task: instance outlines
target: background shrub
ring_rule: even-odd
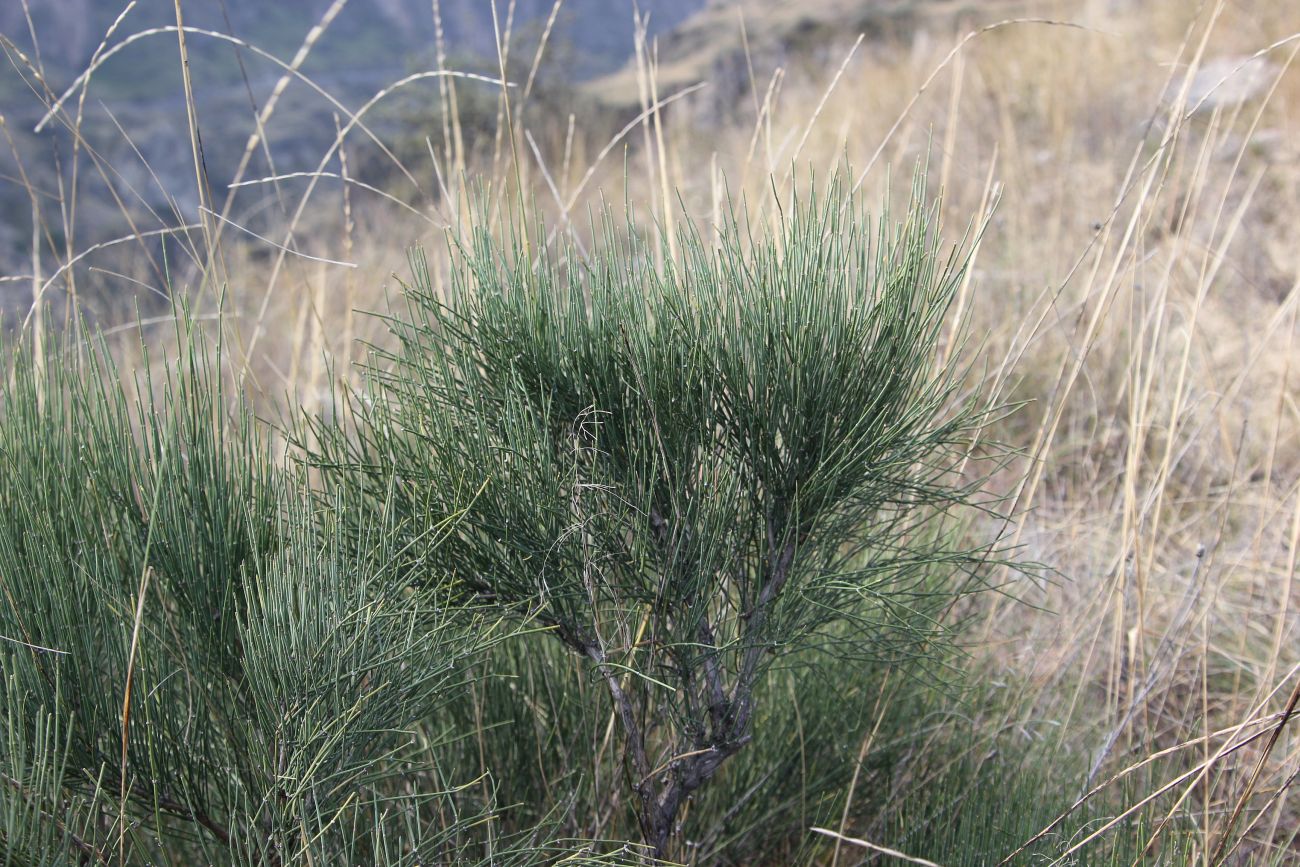
[[[346,535],[336,530],[337,515],[352,513],[341,490],[316,510],[301,480],[280,468],[269,443],[237,401],[229,401],[192,335],[182,335],[191,352],[175,367],[145,366],[135,383],[124,384],[110,369],[102,347],[69,336],[38,357],[20,348],[0,399],[0,572],[5,741],[0,760],[0,862],[7,864],[140,863],[301,864],[533,863],[571,854],[576,864],[607,861],[552,844],[544,826],[507,841],[489,827],[490,798],[472,813],[455,793],[473,780],[442,764],[440,712],[466,686],[468,662],[503,635],[491,622],[412,587],[396,570],[402,536],[381,508]]]

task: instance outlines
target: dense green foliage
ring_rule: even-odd
[[[42,373],[27,353],[18,353],[0,427],[0,575],[6,739],[0,758],[0,843],[6,864],[119,863],[353,864],[524,863],[548,859],[544,838],[502,845],[452,798],[455,789],[472,781],[439,764],[438,711],[463,684],[465,661],[501,637],[495,626],[430,594],[413,592],[394,572],[398,534],[379,514],[345,547],[331,525],[344,502],[314,513],[299,481],[276,468],[272,453],[246,413],[226,405],[219,383],[197,353],[159,382],[145,377],[128,389],[116,380],[101,349],[69,341],[45,356]],[[143,396],[132,406],[126,395],[137,388]]]
[[[809,830],[870,828],[875,838],[944,864],[993,864],[1054,820],[1072,801],[1087,761],[1028,733],[978,721],[1015,702],[953,681],[950,624],[996,552],[979,540],[987,459],[976,440],[989,411],[963,392],[962,371],[935,361],[948,304],[963,275],[960,255],[941,256],[936,224],[917,196],[902,222],[872,224],[833,186],[827,196],[792,202],[771,233],[729,222],[708,238],[686,229],[674,241],[605,219],[595,255],[541,244],[542,229],[504,244],[482,232],[454,250],[445,286],[417,255],[406,315],[392,320],[395,350],[377,353],[364,385],[330,418],[305,419],[290,453],[222,384],[224,354],[178,318],[179,360],[122,377],[103,342],[45,334],[46,350],[13,349],[0,402],[0,635],[5,735],[0,751],[0,864],[638,864],[652,853],[697,864],[859,862],[863,852]],[[1098,802],[1041,838],[1023,857],[1060,854],[1105,804]],[[1146,840],[1141,823],[1122,827],[1089,863],[1129,863]]]
[[[443,587],[553,633],[603,681],[621,730],[624,771],[643,839],[664,855],[686,801],[754,737],[755,695],[772,663],[816,635],[839,642],[844,655],[881,662],[932,651],[941,610],[974,585],[990,551],[966,546],[944,519],[954,506],[977,502],[979,470],[969,484],[960,473],[985,413],[958,397],[959,376],[934,360],[945,315],[963,275],[961,256],[941,252],[935,217],[915,198],[903,221],[874,224],[834,185],[826,196],[796,200],[769,235],[730,221],[709,240],[688,226],[674,238],[644,238],[635,222],[602,221],[595,254],[583,258],[575,247],[534,245],[522,236],[501,244],[484,230],[453,250],[449,284],[440,288],[419,255],[406,316],[393,324],[399,349],[378,355],[370,391],[355,401],[357,432],[316,425],[314,461],[331,482],[396,513],[411,536],[407,569],[414,584]],[[468,501],[464,516],[443,536],[431,529]]]

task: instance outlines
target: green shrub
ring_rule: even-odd
[[[935,359],[948,306],[964,272],[959,253],[942,255],[934,211],[921,206],[919,182],[904,220],[876,226],[839,187],[793,202],[768,231],[731,220],[710,240],[688,227],[672,240],[605,217],[596,256],[542,243],[544,228],[502,244],[483,231],[453,251],[449,286],[438,287],[418,254],[406,317],[392,321],[396,350],[377,354],[366,385],[337,419],[307,419],[292,462],[221,383],[221,358],[180,318],[182,358],[122,382],[104,345],[51,334],[39,359],[20,345],[0,398],[0,628],[6,737],[0,756],[0,863],[471,864],[634,863],[638,849],[602,840],[639,836],[652,855],[716,863],[768,857],[811,859],[826,843],[807,828],[886,805],[850,782],[888,769],[919,742],[894,722],[870,756],[858,750],[886,716],[900,721],[927,690],[893,689],[916,699],[881,701],[887,683],[941,673],[953,601],[978,587],[993,550],[970,540],[988,467],[973,444],[989,413],[963,391],[963,371]]]
[[[355,398],[356,432],[314,425],[312,463],[336,486],[395,513],[408,533],[404,571],[419,587],[437,587],[550,632],[600,681],[622,733],[622,781],[643,840],[660,858],[672,854],[684,804],[753,738],[766,674],[775,661],[813,641],[835,641],[838,654],[879,663],[933,654],[937,621],[956,596],[978,586],[988,546],[966,544],[947,516],[979,501],[980,465],[967,459],[986,412],[961,394],[961,371],[935,361],[941,328],[965,266],[959,252],[942,253],[934,211],[921,205],[919,182],[903,222],[874,224],[840,187],[794,202],[768,232],[733,219],[717,228],[716,242],[687,227],[674,238],[647,242],[635,220],[602,220],[598,253],[586,259],[570,246],[542,244],[543,226],[500,243],[484,230],[453,250],[449,284],[436,287],[423,257],[415,255],[406,315],[392,324],[399,349],[376,355],[369,391]],[[464,506],[464,513],[443,535],[431,531]]]

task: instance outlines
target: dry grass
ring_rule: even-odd
[[[1294,363],[1300,359],[1295,323],[1300,274],[1297,267],[1295,138],[1300,81],[1292,67],[1295,25],[1270,4],[1209,4],[1198,17],[1178,4],[1116,4],[1114,15],[1069,15],[1094,31],[1024,21],[986,31],[949,60],[950,39],[933,35],[862,60],[829,97],[798,159],[828,167],[844,152],[852,164],[867,164],[913,94],[930,85],[884,146],[882,160],[902,166],[933,144],[952,219],[979,212],[993,193],[1000,201],[978,253],[976,286],[965,306],[986,358],[999,360],[992,378],[1007,396],[1034,402],[999,434],[1027,451],[1023,477],[1009,486],[1020,519],[1011,537],[1062,579],[1018,594],[1046,610],[1033,615],[1005,600],[985,611],[986,667],[1025,685],[1039,714],[1059,720],[1062,741],[1094,752],[1098,779],[1150,752],[1280,709],[1291,691],[1300,650],[1294,595],[1300,465]],[[1274,792],[1296,767],[1298,739],[1284,733],[1252,781],[1250,760],[1219,761],[1185,782],[1180,810],[1195,815],[1205,850],[1218,848],[1226,814],[1252,790]],[[1197,106],[1189,98],[1200,68],[1219,57],[1241,58],[1267,48],[1270,72],[1262,94],[1245,102]],[[803,130],[797,120],[759,136],[757,171],[742,162],[723,163],[729,175],[782,175]],[[1283,793],[1255,818],[1263,830],[1294,827],[1297,816]],[[818,84],[784,85],[786,106],[813,105]],[[717,150],[719,154],[746,154],[745,130]],[[1197,749],[1213,759],[1217,741]]]
[[[433,130],[428,161],[396,173],[398,204],[349,177],[348,156],[378,146],[365,135],[365,118],[340,113],[341,145],[317,164],[279,168],[313,175],[239,186],[232,205],[136,222],[132,236],[188,225],[188,280],[199,308],[211,311],[220,285],[230,336],[244,350],[239,378],[274,405],[286,391],[310,411],[328,401],[331,375],[347,377],[360,339],[382,339],[382,326],[352,309],[382,309],[409,244],[438,245],[443,227],[463,225],[474,183],[487,183],[496,210],[516,208],[520,189],[579,237],[588,203],[629,199],[670,225],[680,195],[689,214],[706,224],[726,194],[745,201],[757,220],[773,216],[774,194],[847,163],[871,193],[884,194],[888,166],[903,175],[925,154],[955,230],[975,215],[991,214],[961,306],[988,372],[984,387],[1028,405],[993,432],[1025,453],[1001,482],[1017,517],[1006,537],[1058,575],[1047,584],[1015,583],[978,609],[973,666],[1023,696],[1002,726],[1049,718],[1064,748],[1083,754],[1098,784],[1164,750],[1197,758],[1163,772],[1165,756],[1150,762],[1152,790],[1170,785],[1159,811],[1194,827],[1199,861],[1212,863],[1233,829],[1246,841],[1233,857],[1294,843],[1300,812],[1285,786],[1300,767],[1300,736],[1277,718],[1300,681],[1297,557],[1300,543],[1300,75],[1300,14],[1283,2],[1094,1],[1022,4],[1033,17],[972,31],[945,18],[892,41],[846,42],[817,68],[776,68],[722,118],[704,90],[679,98],[679,70],[660,70],[648,45],[630,73],[641,115],[612,143],[586,140],[579,117],[566,134],[546,133],[518,87],[501,104],[501,134],[483,150],[470,154],[457,129]],[[37,245],[33,294],[60,293],[73,301],[97,259],[69,246]],[[1244,100],[1220,100],[1206,85],[1252,72],[1239,61],[1257,55],[1266,63],[1261,90]],[[269,208],[265,244],[230,224],[256,202]],[[438,75],[432,84],[442,105],[454,109],[458,89],[495,85]],[[37,226],[69,205],[34,198]],[[59,116],[75,128],[82,97],[78,91]],[[143,266],[130,276],[161,289],[156,273]],[[81,160],[96,171],[93,142],[83,142]],[[201,190],[200,200],[223,203],[227,190]],[[1280,732],[1238,746],[1265,725]],[[842,834],[871,839],[850,821]]]

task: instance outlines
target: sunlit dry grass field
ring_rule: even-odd
[[[338,388],[355,382],[369,346],[392,340],[381,314],[397,309],[411,246],[426,248],[435,276],[447,268],[446,241],[480,225],[505,231],[521,208],[543,215],[551,243],[594,244],[590,215],[604,202],[666,227],[692,221],[706,237],[733,206],[759,227],[781,221],[788,197],[840,177],[868,202],[902,201],[919,164],[942,207],[946,237],[973,257],[940,352],[969,362],[968,387],[1012,406],[984,435],[1016,452],[991,483],[1002,501],[997,513],[971,518],[971,534],[996,538],[1034,568],[991,575],[996,590],[964,600],[948,613],[961,651],[925,677],[840,666],[822,691],[796,695],[800,668],[775,673],[769,727],[748,771],[731,767],[692,809],[728,819],[702,823],[683,855],[694,863],[960,863],[983,840],[1009,860],[1041,830],[1057,863],[1300,864],[1300,809],[1290,788],[1300,768],[1300,611],[1300,80],[1300,8],[1266,0],[1063,0],[941,9],[896,32],[840,37],[797,57],[751,47],[739,90],[661,73],[654,44],[644,42],[619,80],[637,104],[615,110],[585,91],[570,116],[534,102],[536,46],[499,62],[509,81],[441,75],[446,45],[427,74],[395,82],[364,106],[337,106],[339,138],[318,160],[269,165],[255,136],[235,184],[217,189],[203,171],[200,143],[223,136],[222,120],[190,111],[173,144],[194,154],[195,173],[171,212],[147,212],[120,183],[121,241],[78,245],[77,184],[100,175],[149,180],[147,168],[102,165],[99,142],[78,136],[80,118],[96,109],[94,66],[73,84],[44,82],[39,60],[6,38],[5,52],[63,135],[55,190],[30,184],[35,236],[29,272],[3,276],[32,311],[7,327],[10,346],[83,314],[105,331],[124,370],[139,362],[141,340],[157,356],[175,351],[164,295],[177,297],[228,346],[222,374],[270,420],[333,410]],[[620,839],[631,832],[604,804],[608,710],[572,719],[564,702],[531,712],[574,721],[574,744],[596,754],[589,777],[548,786],[524,780],[553,743],[521,745],[505,710],[462,751],[462,783],[492,771],[519,816],[550,815],[569,836]],[[387,135],[369,121],[408,90],[423,93],[429,128]],[[319,32],[309,32],[298,57],[248,58],[283,75],[283,89],[313,87],[296,74]],[[761,30],[770,4],[754,2],[732,18],[737,36]],[[488,132],[471,133],[458,111],[487,104]],[[279,88],[256,108],[260,127],[274,129]],[[192,107],[205,81],[186,72],[177,96]],[[129,15],[104,41],[104,54],[133,34]],[[521,705],[484,687],[480,709]],[[538,658],[498,662],[525,679]],[[179,38],[173,27],[121,50]],[[221,36],[184,30],[183,43]]]

